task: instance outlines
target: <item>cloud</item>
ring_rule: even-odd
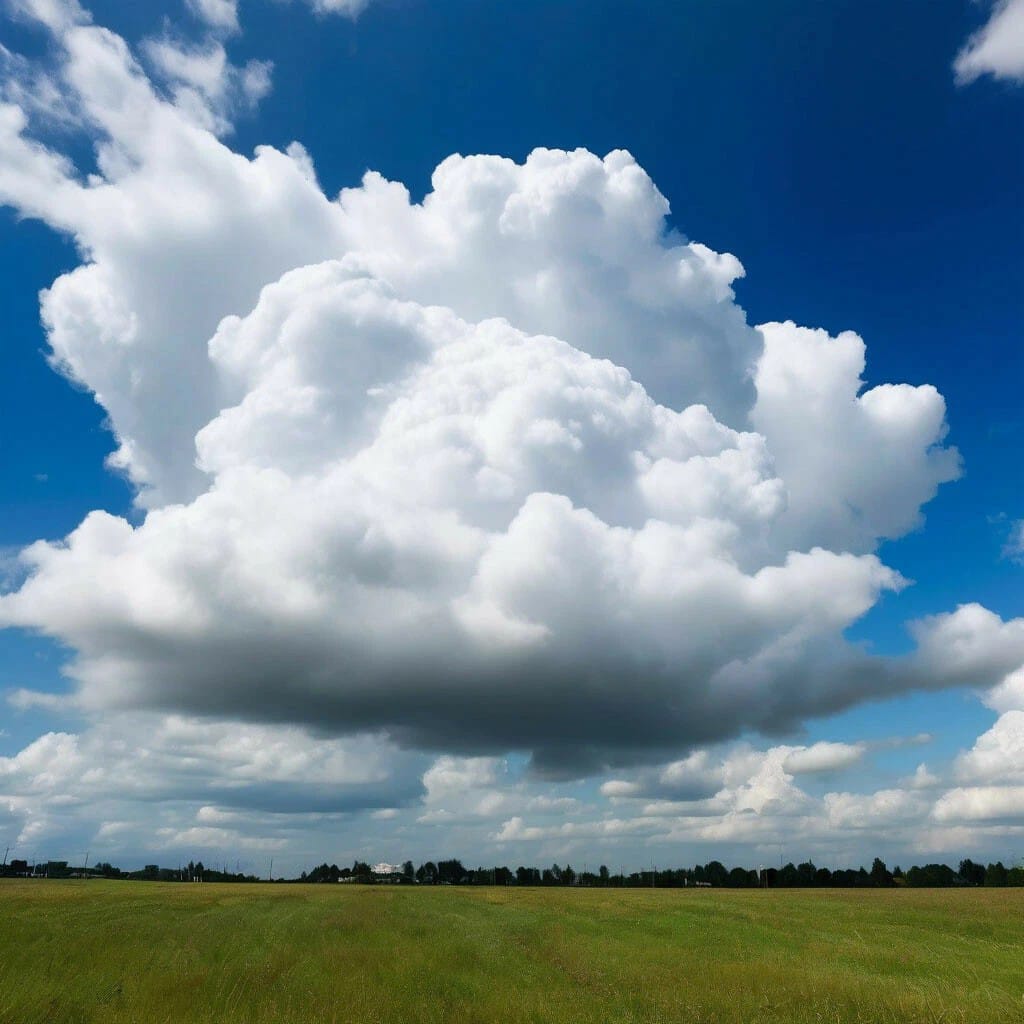
[[[41,709],[57,712],[74,709],[74,698],[68,695],[34,691],[24,688],[18,688],[8,693],[6,697],[8,704],[16,710],[22,711]]]
[[[358,16],[369,4],[369,0],[304,0],[317,15],[339,14],[354,18]]]
[[[825,332],[802,329],[790,323],[762,325],[766,343],[756,374],[757,399],[752,416],[753,425],[769,439],[776,471],[786,484],[788,501],[779,527],[789,543],[814,543],[845,550],[871,550],[880,538],[901,537],[921,524],[921,506],[933,498],[940,484],[956,478],[961,471],[957,451],[940,445],[946,433],[944,399],[932,386],[880,385],[862,392],[866,345],[858,335],[846,331],[832,340]]]
[[[969,822],[1003,820],[1019,822],[1024,813],[1024,785],[958,788],[949,791],[942,796],[935,806],[935,818],[941,822],[952,821]]]
[[[479,757],[463,758],[445,755],[437,759],[423,775],[425,809],[416,819],[420,825],[442,825],[449,830],[454,824],[487,821],[510,814],[527,812],[544,817],[552,815],[562,816],[577,811],[582,805],[577,799],[554,792],[549,788],[541,791],[512,772],[507,762],[498,758]]]
[[[995,0],[989,21],[970,37],[954,61],[954,69],[958,83],[966,84],[985,74],[991,74],[994,78],[1024,81],[1024,0]]]
[[[1024,835],[1020,820],[1024,787],[1019,784],[950,786],[951,777],[963,776],[963,758],[948,772],[934,774],[921,764],[912,777],[871,791],[821,790],[820,765],[847,766],[854,763],[854,750],[865,756],[873,744],[820,742],[807,747],[778,746],[759,750],[743,743],[718,750],[703,749],[688,757],[687,774],[697,770],[718,781],[712,795],[681,792],[678,799],[649,797],[683,762],[634,772],[632,779],[609,780],[600,791],[615,809],[610,812],[599,803],[579,807],[568,821],[544,820],[526,811],[505,818],[491,834],[492,841],[510,850],[532,850],[541,860],[553,855],[616,857],[627,851],[634,857],[638,841],[649,851],[649,859],[670,857],[678,864],[680,845],[697,850],[697,861],[712,857],[748,866],[783,856],[794,861],[811,859],[831,867],[866,863],[881,854],[890,864],[951,855],[992,856],[1008,839]],[[1020,757],[1007,750],[1010,761],[1019,766]],[[979,748],[993,745],[982,737]]]
[[[297,872],[323,860],[342,862],[384,848],[397,860],[455,855],[480,863],[572,861],[643,862],[637,844],[656,862],[678,864],[681,844],[699,861],[712,857],[749,866],[780,856],[829,864],[867,863],[879,853],[891,863],[950,853],[991,856],[1008,835],[1018,835],[1022,785],[1011,776],[991,783],[985,774],[1001,772],[1000,762],[968,774],[962,756],[947,772],[933,773],[921,766],[912,778],[863,793],[823,788],[823,765],[851,764],[854,750],[870,751],[872,744],[830,742],[759,749],[744,743],[697,751],[684,760],[632,772],[633,788],[607,783],[590,799],[579,787],[540,782],[506,759],[442,755],[432,760],[402,752],[381,737],[329,739],[301,729],[134,713],[104,716],[75,732],[45,734],[12,757],[0,758],[0,820],[23,854],[59,857],[88,846],[100,857],[150,862],[157,851],[165,859],[246,857],[245,867],[265,872],[271,852],[279,871]],[[651,787],[675,784],[674,798],[650,798]],[[684,785],[698,775],[714,781],[709,793]],[[1010,743],[1005,756],[1019,766]],[[982,736],[978,750],[995,745]]]
[[[859,762],[864,756],[866,749],[865,744],[856,744],[829,742],[818,742],[808,747],[794,750],[783,763],[785,770],[794,775],[834,772],[851,766]]]
[[[239,28],[237,0],[186,0],[187,6],[192,13],[212,29],[218,30],[228,33],[236,32]]]
[[[238,12],[238,0],[186,0],[186,4],[195,16],[213,29],[228,33],[237,32],[239,27]],[[303,0],[314,13],[319,16],[338,14],[354,19],[368,7],[370,0]]]
[[[613,800],[630,799],[659,800],[661,810],[676,811],[683,807],[705,801],[742,781],[746,781],[763,767],[765,754],[740,745],[723,757],[708,749],[697,750],[683,759],[671,762],[655,770],[649,769],[636,772],[631,779],[612,778],[604,782],[599,789],[602,795]],[[869,746],[863,743],[818,742],[809,746],[779,746],[770,751],[775,777],[837,772],[861,762]]]
[[[1024,520],[1017,520],[1010,524],[1009,533],[1002,549],[1002,556],[1018,563],[1024,563]]]
[[[382,807],[395,808],[418,801],[422,794],[423,758],[401,752],[379,737],[325,738],[299,728],[197,720],[175,715],[108,715],[76,732],[52,732],[41,736],[12,757],[0,757],[0,805],[7,804],[17,822],[18,845],[45,840],[54,845],[73,833],[87,841],[98,828],[96,838],[136,850],[171,842],[178,847],[186,842],[180,833],[195,826],[220,827],[229,822],[237,839],[241,828],[252,843],[295,843],[294,831],[308,827],[312,816],[338,817]],[[223,845],[194,834],[187,841],[201,847]],[[102,822],[121,821],[116,828]]]
[[[43,294],[43,316],[55,366],[91,391],[107,411],[119,445],[111,460],[139,487],[140,522],[94,511],[61,543],[36,543],[21,555],[26,581],[0,598],[0,623],[44,632],[72,648],[77,707],[91,713],[149,711],[325,729],[337,734],[385,733],[394,744],[465,758],[530,752],[535,772],[558,778],[672,756],[749,731],[779,733],[810,717],[910,688],[992,684],[1024,662],[1024,628],[972,605],[913,625],[919,650],[903,660],[873,657],[843,633],[904,580],[874,553],[881,542],[918,526],[923,503],[960,470],[956,451],[945,446],[945,404],[934,388],[884,385],[863,390],[864,342],[779,322],[752,329],[734,298],[740,263],[668,228],[668,203],[629,153],[537,150],[521,164],[495,156],[450,157],[437,168],[423,202],[373,172],[332,200],[321,191],[309,155],[298,145],[240,156],[217,138],[225,51],[150,42],[149,59],[182,88],[157,90],[122,39],[78,17],[45,16],[59,46],[69,113],[95,141],[97,171],[89,176],[33,135],[32,111],[10,103],[0,109],[0,198],[76,239],[84,261]],[[838,768],[856,752],[829,747],[772,766],[768,789],[796,772]],[[712,781],[698,764],[658,781],[668,799],[706,789]]]
[[[1024,783],[1024,710],[1010,710],[1002,714],[992,728],[978,738],[973,748],[958,758],[956,768],[958,777],[966,781],[1002,783]]]
[[[872,793],[831,792],[818,796],[799,786],[795,777],[853,764],[853,751],[863,751],[867,746],[824,742],[804,747],[780,746],[759,750],[742,744],[717,753],[706,749],[655,772],[640,772],[630,790],[625,779],[607,783],[600,792],[615,803],[615,814],[595,817],[596,808],[587,808],[572,821],[539,823],[531,816],[520,814],[505,820],[494,836],[495,841],[539,844],[580,841],[580,850],[641,838],[650,847],[677,851],[679,843],[699,844],[720,857],[731,851],[743,864],[769,850],[776,854],[781,847],[799,851],[801,860],[809,852],[837,864],[837,845],[849,841],[849,831],[863,832],[868,841],[877,840],[884,830],[897,831],[902,843],[927,819],[930,800],[909,790],[882,790]],[[679,791],[676,799],[647,799],[653,791],[682,769],[690,776],[696,770],[718,780],[713,795]],[[885,845],[892,848],[892,834]]]
[[[252,59],[241,67],[231,65],[222,42],[211,39],[202,44],[191,44],[166,35],[161,38],[146,40],[143,44],[144,53],[156,73],[170,87],[175,107],[204,128],[219,135],[229,132],[237,114],[251,112],[271,90],[271,63]]]
[[[89,24],[91,16],[77,0],[9,0],[9,8],[16,17],[37,22],[56,33],[62,33],[77,25]]]

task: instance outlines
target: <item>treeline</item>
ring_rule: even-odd
[[[944,864],[914,866],[904,871],[897,865],[891,872],[880,858],[874,859],[871,869],[831,869],[808,862],[758,870],[735,867],[731,869],[716,861],[688,868],[612,873],[603,865],[595,872],[554,864],[550,868],[494,866],[468,869],[458,860],[429,861],[417,867],[407,860],[399,872],[375,873],[368,863],[356,861],[350,869],[324,863],[290,881],[320,883],[356,882],[365,884],[386,883],[433,885],[488,885],[619,887],[651,887],[796,888],[833,887],[853,888],[994,886],[1024,886],[1024,867],[1006,868],[1001,862],[985,865],[962,859],[957,871]]]
[[[409,860],[400,867],[379,871],[358,860],[350,867],[322,864],[293,878],[273,878],[274,883],[343,883],[364,884],[630,887],[806,888],[825,887],[860,888],[907,887],[1024,886],[1024,866],[1006,867],[1000,862],[984,865],[965,858],[956,870],[945,864],[929,864],[902,870],[898,865],[891,872],[880,858],[875,858],[871,868],[829,870],[809,862],[757,870],[739,867],[727,868],[719,860],[687,868],[612,873],[604,864],[595,872],[554,864],[547,868],[498,866],[467,869],[459,859],[428,861],[417,867]],[[0,866],[0,877],[71,878],[100,878],[170,882],[263,882],[253,874],[208,868],[200,860],[173,869],[150,865],[136,871],[123,871],[103,861],[90,867],[74,867],[64,860],[33,863],[16,859]]]
[[[205,867],[202,862],[190,862],[186,865],[175,868],[164,868],[157,865],[146,865],[142,870],[124,871],[106,862],[100,862],[93,865],[76,867],[65,861],[41,861],[31,864],[25,860],[13,859],[0,868],[0,877],[20,877],[57,879],[80,878],[100,878],[142,881],[185,882],[257,882],[263,880],[255,875],[228,871],[226,865],[220,870]]]

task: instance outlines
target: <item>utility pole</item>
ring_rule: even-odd
[[[6,845],[2,868],[6,868],[7,857],[10,849],[10,845]]]
[[[273,857],[270,858],[269,875],[269,881],[273,882],[273,876],[272,872],[273,868]]]

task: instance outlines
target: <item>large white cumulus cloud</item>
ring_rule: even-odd
[[[74,116],[97,142],[97,173],[87,177],[34,138],[28,111],[13,103],[0,108],[0,199],[76,238],[84,262],[43,295],[43,315],[57,366],[90,389],[108,412],[119,446],[113,460],[137,483],[146,516],[139,525],[96,511],[63,543],[38,543],[23,554],[28,580],[0,600],[0,621],[46,632],[74,648],[80,704],[315,723],[343,733],[381,729],[405,744],[472,754],[528,749],[547,772],[580,771],[753,730],[781,730],[808,716],[908,687],[993,683],[1024,661],[1019,628],[971,607],[918,625],[921,652],[901,662],[872,658],[843,640],[843,631],[904,580],[875,556],[877,544],[917,526],[922,504],[959,471],[956,451],[944,447],[945,405],[933,387],[883,386],[862,392],[863,342],[781,323],[751,329],[732,294],[740,263],[666,231],[667,202],[630,155],[537,150],[522,164],[495,157],[448,158],[423,203],[373,173],[333,201],[322,193],[305,150],[260,148],[251,160],[229,150],[194,110],[195,92],[159,95],[121,39],[54,4],[47,14]],[[945,637],[967,653],[943,663]],[[991,643],[960,643],[980,629]]]

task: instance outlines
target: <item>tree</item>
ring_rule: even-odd
[[[981,886],[985,884],[986,871],[984,866],[976,863],[969,859],[960,860],[959,867],[959,876],[963,880],[964,884],[972,886]]]
[[[729,872],[727,885],[734,888],[753,886],[757,886],[757,877],[756,873],[739,867],[735,867]]]
[[[443,884],[461,884],[468,873],[465,868],[458,859],[450,859],[452,860],[439,861],[437,865],[437,871],[438,881]]]
[[[704,868],[704,875],[706,880],[716,887],[721,887],[726,885],[728,880],[728,872],[724,865],[716,860],[708,863]]]
[[[790,862],[779,870],[777,884],[781,887],[793,887],[799,884],[799,876],[795,866]]]
[[[409,881],[413,881],[415,878],[415,868],[413,863],[410,859],[404,862],[402,872],[404,877]]]
[[[601,865],[599,869],[599,878],[602,886],[607,886],[609,882],[609,870],[606,865]]]
[[[1002,887],[1007,885],[1007,879],[1008,873],[1001,861],[994,864],[989,864],[985,872],[985,877],[984,886]]]
[[[815,886],[817,867],[810,861],[799,864],[796,870],[797,877],[796,884],[802,887],[810,887]]]
[[[893,877],[888,870],[886,865],[879,857],[874,858],[870,875],[871,885],[878,887],[890,887],[893,883]]]
[[[956,885],[959,881],[959,876],[945,864],[929,864],[922,867],[915,866],[906,871],[906,880],[909,887],[948,887]]]

